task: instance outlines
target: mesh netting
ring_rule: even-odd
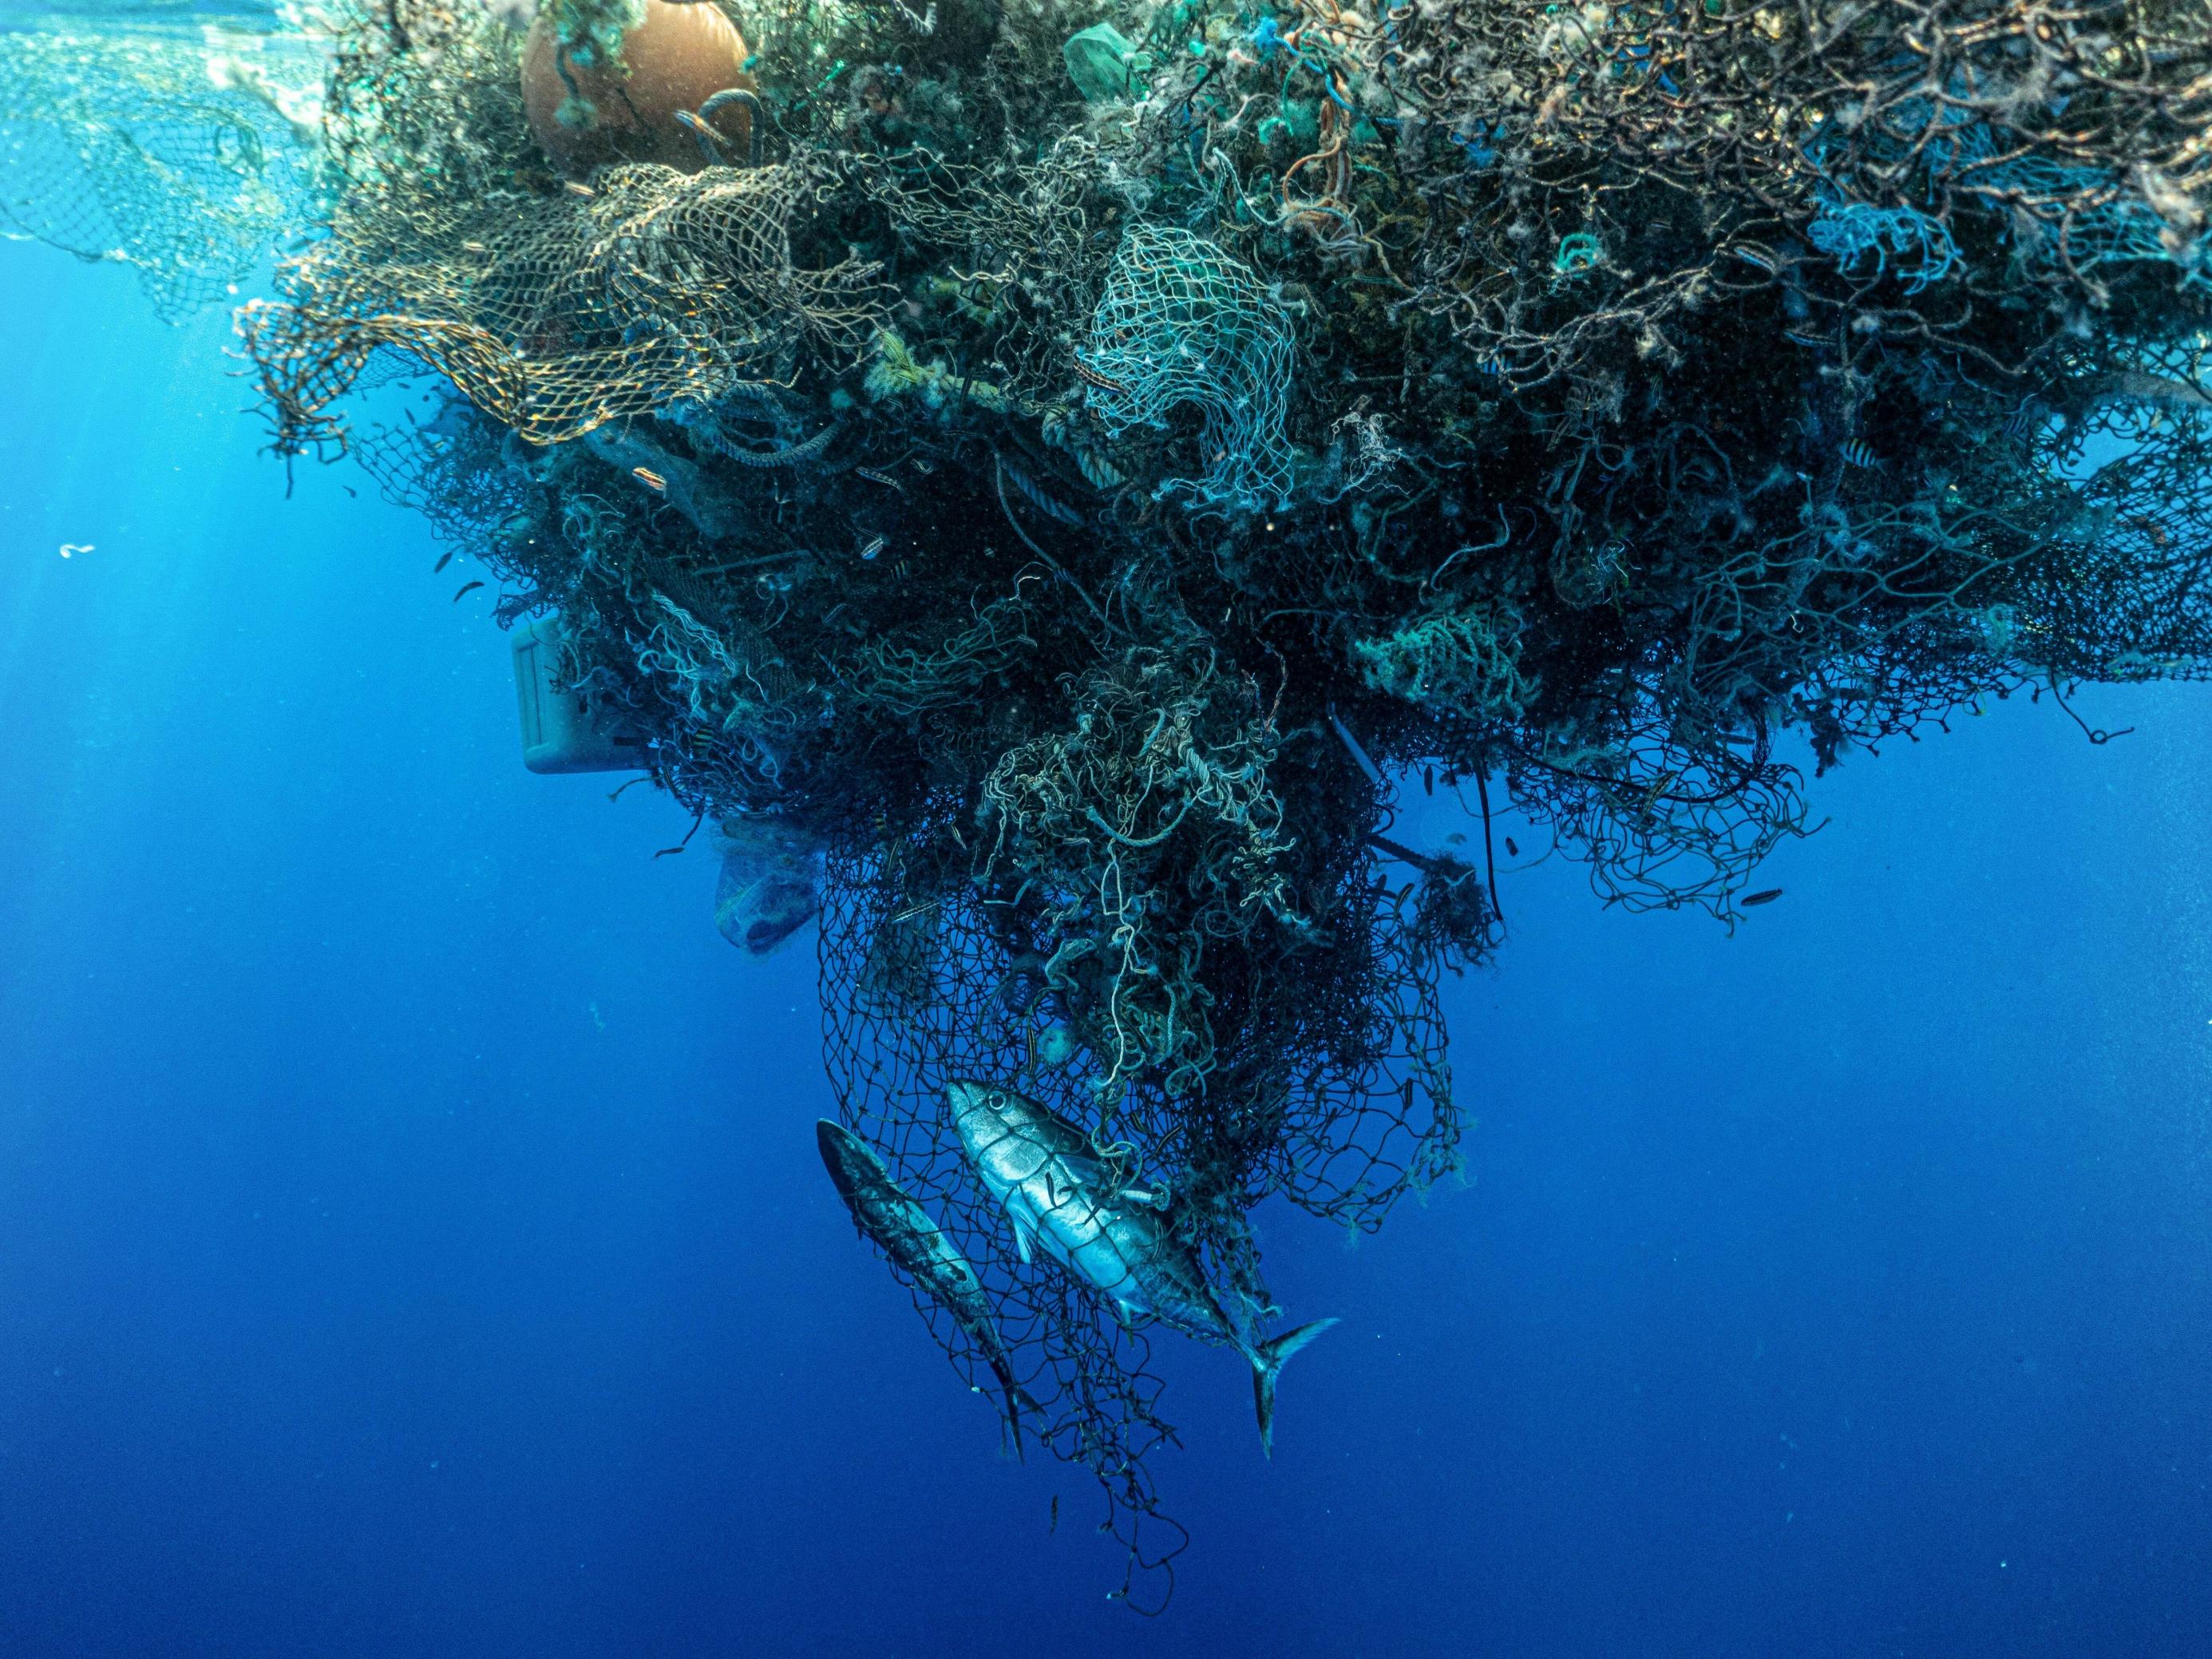
[[[173,321],[228,295],[267,258],[280,234],[304,220],[316,110],[311,88],[319,64],[310,52],[279,40],[175,34],[150,27],[94,35],[8,33],[9,93],[0,107],[0,223],[87,258],[127,264],[162,317]]]
[[[688,175],[644,164],[609,169],[589,188],[448,199],[441,184],[389,183],[359,216],[342,220],[325,245],[287,267],[281,302],[249,307],[243,325],[257,358],[282,370],[279,425],[284,442],[314,441],[331,434],[328,411],[379,349],[402,350],[449,378],[477,407],[534,443],[560,442],[683,400],[711,404],[743,382],[788,379],[803,349],[856,357],[882,317],[873,266],[851,260],[823,271],[793,268],[787,229],[810,185],[789,167]]]
[[[1252,276],[1209,242],[1186,231],[1139,225],[1126,236],[1106,282],[1078,372],[1094,392],[1090,400],[1109,439],[1138,424],[1165,428],[1170,411],[1187,404],[1200,410],[1206,422],[1200,443],[1211,463],[1202,478],[1168,480],[1163,490],[1187,490],[1200,501],[1246,512],[1287,505],[1291,480],[1291,457],[1284,430],[1291,363],[1291,335],[1282,313]]]
[[[1319,1003],[1273,976],[1265,957],[1242,964],[1245,996],[1228,1014],[1241,1022],[1245,1062],[1197,1096],[1116,1080],[1114,1052],[1098,1041],[1113,1019],[1006,924],[1002,901],[976,891],[949,841],[883,847],[865,837],[830,861],[820,942],[826,1057],[842,1121],[880,1153],[901,1188],[924,1206],[981,1276],[1019,1386],[1037,1408],[1021,1414],[1027,1431],[1057,1455],[1091,1471],[1108,1495],[1109,1525],[1131,1552],[1121,1593],[1141,1608],[1164,1604],[1185,1534],[1163,1510],[1146,1459],[1174,1435],[1160,1413],[1150,1335],[1130,1324],[1085,1279],[1043,1256],[1023,1261],[1007,1213],[980,1188],[946,1104],[948,1085],[976,1079],[1004,1080],[1126,1156],[1128,1174],[1176,1194],[1174,1228],[1215,1284],[1263,1316],[1279,1314],[1262,1279],[1249,1212],[1270,1194],[1354,1230],[1374,1231],[1396,1200],[1455,1166],[1458,1134],[1436,984],[1441,958],[1417,915],[1422,888],[1383,883],[1364,864],[1341,894],[1336,924],[1357,936],[1355,1002],[1334,1026]],[[997,1406],[1000,1391],[988,1352],[927,1285],[911,1285],[916,1307],[969,1387]]]

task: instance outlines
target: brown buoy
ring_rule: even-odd
[[[708,164],[701,137],[684,119],[719,92],[754,89],[757,82],[743,70],[750,52],[738,29],[712,0],[643,0],[641,20],[623,32],[614,59],[586,42],[567,46],[559,38],[556,20],[565,9],[556,0],[533,22],[523,52],[522,86],[526,114],[533,136],[556,168],[579,179],[598,167],[617,162],[654,162],[691,173]],[[750,101],[733,98],[711,112],[706,119],[727,160],[743,165],[752,137]]]

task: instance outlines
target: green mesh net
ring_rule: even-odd
[[[360,216],[343,219],[327,242],[286,268],[278,303],[249,307],[244,326],[258,354],[293,356],[280,415],[289,440],[321,434],[329,410],[380,350],[390,347],[444,374],[477,405],[535,443],[559,442],[678,403],[715,404],[739,384],[787,379],[806,351],[855,361],[883,318],[884,301],[870,264],[849,261],[823,271],[793,268],[788,225],[810,187],[802,173],[787,167],[684,176],[658,167],[623,167],[602,173],[589,191],[521,195],[420,179],[375,197]]]

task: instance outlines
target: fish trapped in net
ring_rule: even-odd
[[[881,1248],[890,1261],[927,1294],[945,1307],[978,1349],[999,1382],[1004,1400],[1004,1424],[1018,1454],[1022,1444],[1021,1417],[1038,1408],[1017,1383],[1009,1354],[999,1334],[983,1285],[974,1267],[921,1206],[894,1181],[880,1158],[856,1136],[832,1119],[817,1121],[817,1142],[823,1163],[860,1231]]]
[[[1040,1249],[1115,1308],[1125,1322],[1148,1315],[1188,1335],[1234,1347],[1252,1369],[1255,1412],[1263,1449],[1272,1456],[1277,1382],[1284,1364],[1310,1341],[1338,1322],[1334,1317],[1315,1321],[1264,1340],[1250,1329],[1250,1310],[1240,1304],[1233,1314],[1164,1214],[1171,1201],[1138,1180],[1121,1158],[1034,1100],[995,1085],[957,1080],[947,1086],[947,1103],[964,1152],[985,1188],[1003,1206],[1025,1263]]]

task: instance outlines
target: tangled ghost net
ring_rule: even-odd
[[[839,1189],[1010,1439],[1091,1470],[1130,1550],[1132,1599],[1156,1605],[1180,1535],[1161,1510],[1151,1455],[1172,1435],[1149,1356],[1161,1341],[1215,1341],[1251,1359],[1263,1419],[1279,1363],[1312,1333],[1278,1310],[1249,1219],[1270,1197],[1357,1229],[1455,1165],[1460,1133],[1437,986],[1501,938],[1489,872],[1393,830],[1392,779],[1423,772],[1534,817],[1611,902],[1738,914],[1758,861],[1807,820],[1803,775],[1987,698],[2206,670],[2212,341],[2212,31],[2199,0],[1796,0],[1534,6],[1493,0],[1132,0],[1132,4],[553,0],[541,10],[379,0],[336,34],[321,137],[326,209],[240,325],[283,453],[351,453],[504,583],[501,618],[530,621],[601,737],[727,836],[725,931],[773,944],[819,905],[825,1048],[840,1115],[822,1142]],[[361,425],[349,394],[398,374],[421,376],[444,410],[403,431]]]

